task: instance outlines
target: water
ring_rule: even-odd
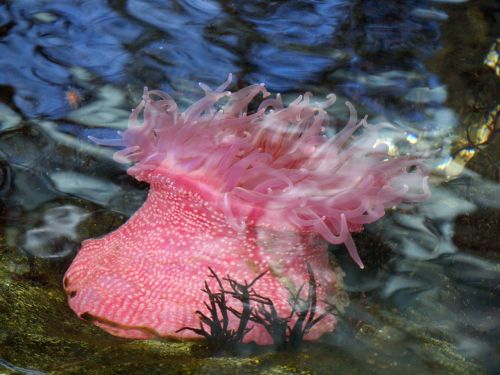
[[[500,7],[493,1],[384,1],[316,1],[312,2],[142,1],[14,1],[0,5],[0,365],[5,373],[319,373],[499,373],[499,248],[497,238],[500,220],[499,143],[487,130],[488,115],[498,104],[499,78],[482,62],[497,36]],[[358,270],[341,248],[331,248],[346,275],[345,286],[351,300],[335,332],[293,354],[257,349],[241,357],[212,357],[197,343],[137,342],[118,339],[78,320],[67,307],[61,284],[62,275],[84,239],[108,233],[126,220],[144,201],[148,187],[127,176],[124,167],[111,160],[112,151],[92,144],[87,136],[112,137],[125,126],[129,110],[139,102],[143,86],[165,90],[185,105],[201,95],[197,81],[214,86],[223,81],[229,71],[236,75],[236,87],[263,81],[270,92],[281,92],[286,100],[308,90],[320,97],[332,92],[355,103],[359,113],[369,114],[372,122],[391,121],[406,129],[421,150],[439,150],[433,157],[433,199],[415,208],[398,210],[355,237],[367,270]],[[339,118],[347,116],[341,105],[333,110]],[[473,142],[479,132],[485,133],[484,142]],[[498,117],[493,117],[490,126],[498,126]]]

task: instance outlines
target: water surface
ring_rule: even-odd
[[[0,4],[0,366],[7,373],[99,373],[283,373],[352,374],[423,373],[499,373],[499,295],[500,249],[497,238],[500,226],[499,145],[492,128],[498,133],[499,119],[492,112],[498,103],[499,79],[483,61],[499,32],[500,7],[493,1],[264,1],[242,2],[218,1],[40,1],[16,0]],[[214,87],[224,81],[230,71],[237,77],[232,89],[263,81],[270,92],[280,92],[287,101],[308,90],[320,98],[335,91],[341,103],[332,109],[332,130],[348,116],[343,100],[354,102],[360,114],[369,114],[372,123],[390,121],[404,128],[420,150],[433,150],[432,200],[417,207],[397,210],[355,237],[367,270],[359,271],[341,247],[331,249],[346,274],[345,287],[351,301],[336,331],[294,353],[275,353],[267,348],[254,349],[239,357],[211,356],[200,343],[136,342],[117,338],[79,320],[67,307],[61,284],[62,275],[84,239],[105,234],[122,224],[144,201],[148,187],[126,176],[125,167],[112,161],[112,151],[92,144],[87,136],[116,137],[117,130],[125,128],[129,111],[139,102],[144,86],[167,91],[184,106],[200,97],[199,80]]]

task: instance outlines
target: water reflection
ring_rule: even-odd
[[[0,366],[8,370],[15,371],[13,372],[18,373],[26,375],[41,375],[45,374],[43,372],[31,369],[23,368],[12,364],[2,359],[0,359]]]
[[[263,2],[191,1],[65,2],[16,0],[0,4],[0,213],[2,249],[20,249],[36,259],[72,257],[81,239],[106,233],[134,212],[145,198],[145,187],[126,177],[123,167],[112,162],[112,152],[89,142],[88,137],[113,138],[125,127],[130,108],[138,102],[144,85],[168,91],[184,105],[199,97],[198,80],[214,86],[233,71],[240,85],[264,81],[270,91],[281,92],[286,100],[308,89],[320,97],[332,92],[357,104],[359,112],[370,114],[372,122],[393,121],[408,131],[405,139],[423,151],[436,149],[433,162],[446,172],[453,137],[460,122],[458,113],[447,106],[451,96],[457,96],[428,65],[442,44],[442,22],[449,17],[438,1],[329,1]],[[404,208],[369,228],[357,240],[367,260],[368,270],[360,272],[335,248],[347,276],[346,285],[353,301],[336,333],[323,340],[348,358],[366,358],[375,365],[369,369],[383,374],[386,369],[411,369],[425,371],[441,362],[439,356],[448,351],[450,363],[466,366],[475,361],[491,371],[499,368],[494,359],[496,328],[500,324],[494,310],[498,303],[498,264],[481,254],[472,255],[471,249],[482,245],[490,255],[494,236],[481,239],[474,235],[480,228],[463,224],[475,214],[477,224],[493,225],[499,221],[484,221],[487,209],[494,218],[498,210],[499,185],[465,169],[460,178],[445,184],[436,183],[431,201],[416,208]],[[77,106],[68,100],[68,91],[79,95]],[[348,115],[342,106],[333,109],[340,117]],[[15,349],[7,345],[0,355]],[[18,365],[34,363],[22,359]],[[355,361],[350,366],[364,366]]]
[[[77,240],[81,240],[77,234],[77,227],[89,214],[85,212],[80,208],[68,205],[64,205],[46,210],[43,215],[42,224],[26,231],[22,249],[26,252],[35,257],[48,258],[59,258],[67,256],[77,249],[78,244]]]
[[[80,89],[84,95],[91,96],[94,87],[87,80],[119,82],[123,77],[125,65],[129,58],[123,44],[134,40],[139,36],[140,28],[126,21],[116,13],[111,12],[105,4],[99,1],[91,1],[78,3],[43,1],[34,3],[28,0],[22,0],[3,5],[3,26],[10,25],[0,44],[0,53],[3,57],[0,63],[0,84],[15,87],[14,104],[28,117],[42,116],[46,118],[60,118],[69,112],[71,108],[65,98],[64,92],[71,86]],[[77,67],[88,75],[82,79],[73,69]]]

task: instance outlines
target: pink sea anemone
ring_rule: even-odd
[[[329,95],[323,103],[311,103],[311,93],[303,94],[285,108],[279,95],[271,99],[263,84],[252,85],[233,93],[226,91],[232,76],[215,91],[200,83],[206,95],[182,113],[172,98],[163,92],[144,89],[143,100],[130,116],[129,126],[119,142],[94,140],[99,143],[110,145],[122,144],[125,148],[115,154],[115,160],[135,163],[127,172],[137,179],[150,183],[148,200],[122,227],[102,238],[85,241],[65,276],[64,283],[70,306],[78,315],[92,318],[95,323],[115,335],[132,338],[171,337],[188,338],[196,336],[188,330],[177,332],[182,327],[200,325],[195,310],[204,310],[202,289],[209,267],[222,276],[229,275],[236,280],[251,280],[264,271],[269,271],[254,288],[273,300],[280,314],[286,315],[291,311],[288,302],[290,290],[297,290],[308,281],[307,264],[312,267],[316,275],[319,311],[324,310],[326,301],[333,303],[341,299],[341,271],[333,269],[326,244],[344,244],[356,263],[364,267],[350,233],[382,217],[387,209],[401,202],[417,202],[428,198],[427,176],[419,159],[412,156],[390,156],[387,145],[378,142],[379,126],[369,125],[365,117],[358,121],[354,107],[349,103],[350,120],[344,129],[331,138],[325,137],[325,127],[328,117],[325,108],[335,103],[335,95]],[[314,339],[335,328],[335,317],[329,316],[315,326],[305,338]],[[263,328],[255,326],[244,339],[267,345],[271,339]],[[249,115],[247,107],[259,93],[265,98],[254,112]]]

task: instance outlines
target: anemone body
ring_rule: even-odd
[[[214,204],[216,197],[209,192],[198,189],[199,183],[180,177],[162,175],[152,180],[147,201],[122,227],[105,237],[85,241],[78,255],[65,276],[65,287],[69,297],[69,305],[79,315],[93,320],[95,324],[115,335],[131,338],[153,338],[164,337],[197,338],[196,334],[188,330],[177,333],[182,327],[199,327],[199,318],[194,311],[203,310],[208,297],[201,290],[206,279],[214,291],[218,286],[207,276],[209,267],[222,277],[230,275],[231,279],[249,282],[266,270],[270,271],[253,288],[260,294],[271,298],[282,316],[288,316],[291,311],[288,302],[292,290],[308,283],[307,263],[314,267],[319,279],[318,299],[324,301],[338,294],[340,281],[329,265],[325,242],[320,240],[316,234],[291,231],[286,233],[269,228],[250,226],[237,230],[227,223],[225,216]],[[260,344],[271,344],[270,336],[257,324],[244,339],[254,341]],[[335,318],[330,316],[319,323],[307,337],[315,338],[334,328]],[[238,322],[232,316],[230,328],[236,329]],[[231,306],[241,311],[238,301],[232,301]],[[320,301],[318,314],[326,308]]]
[[[115,335],[132,338],[169,337],[194,337],[190,330],[178,331],[181,327],[199,327],[198,310],[206,312],[205,297],[202,291],[209,267],[222,277],[228,275],[236,281],[251,280],[264,271],[270,271],[254,286],[257,292],[272,299],[281,317],[290,314],[289,294],[299,290],[308,280],[307,264],[311,265],[316,276],[319,314],[330,304],[340,300],[341,274],[333,271],[328,257],[327,243],[345,244],[354,261],[363,267],[350,233],[382,217],[386,209],[400,202],[416,202],[427,198],[428,192],[425,170],[417,158],[410,156],[390,156],[386,145],[377,143],[379,127],[367,124],[366,117],[358,121],[354,108],[347,102],[351,117],[344,129],[330,139],[323,135],[328,117],[325,109],[336,100],[331,95],[326,102],[311,104],[309,92],[285,107],[279,97],[264,99],[254,113],[247,114],[248,104],[259,94],[269,97],[263,85],[252,85],[234,93],[225,91],[229,81],[214,91],[202,84],[206,96],[181,113],[172,97],[161,92],[145,90],[142,103],[132,112],[128,128],[123,134],[121,142],[124,148],[115,154],[115,160],[135,163],[128,171],[133,177],[151,184],[147,201],[123,226],[103,238],[85,241],[64,279],[70,306],[79,316],[93,318],[95,323]],[[334,328],[335,318],[330,315],[315,326],[305,339],[314,339]],[[270,344],[270,337],[262,327],[255,326],[244,339],[262,344]],[[113,145],[117,142],[95,140],[99,143]],[[233,317],[230,325],[237,326]]]

